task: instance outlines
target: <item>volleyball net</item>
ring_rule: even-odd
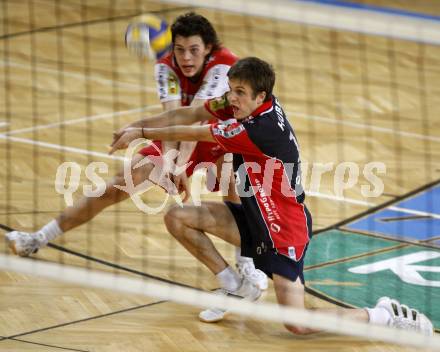
[[[179,14],[194,10],[209,19],[217,31],[222,43],[240,57],[257,56],[272,64],[277,75],[274,93],[281,102],[297,136],[301,149],[303,180],[307,204],[313,216],[315,233],[305,260],[306,292],[320,299],[317,304],[357,307],[372,306],[380,296],[390,296],[423,312],[440,328],[440,220],[438,165],[440,130],[438,119],[440,67],[440,18],[435,15],[437,5],[412,4],[413,8],[378,8],[369,2],[224,0],[210,1],[87,1],[69,2],[40,0],[16,3],[8,0],[2,3],[0,31],[1,49],[0,182],[0,225],[5,232],[13,229],[34,232],[86,195],[96,196],[105,182],[119,172],[130,155],[120,154],[109,156],[106,151],[113,132],[130,122],[161,111],[153,76],[155,62],[131,55],[124,44],[124,34],[128,24],[141,15],[156,14],[171,24]],[[169,235],[162,221],[166,207],[181,202],[179,197],[167,195],[161,188],[150,185],[146,192],[105,209],[93,219],[61,236],[32,256],[33,260],[13,257],[5,244],[0,259],[1,270],[11,276],[17,273],[66,281],[70,284],[103,288],[130,294],[139,294],[199,307],[223,307],[235,313],[252,318],[307,326],[332,332],[411,346],[440,348],[439,338],[343,320],[340,315],[331,316],[276,306],[273,294],[268,299],[255,303],[216,296],[210,292],[217,284],[212,275]],[[188,202],[197,206],[203,200],[222,201],[221,194],[210,192],[206,185],[207,174],[200,170],[190,180],[192,197]],[[229,263],[234,264],[234,247],[212,239]]]

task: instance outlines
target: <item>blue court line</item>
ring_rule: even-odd
[[[361,11],[368,11],[372,12],[389,14],[420,19],[440,22],[440,16],[431,15],[415,12],[386,7],[348,2],[339,0],[296,0],[296,1],[308,3],[316,3],[320,4],[333,6],[338,7],[348,8]]]

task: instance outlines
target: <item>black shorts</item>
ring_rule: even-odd
[[[304,260],[307,250],[307,246],[302,257],[299,261],[295,261],[284,255],[276,253],[274,249],[268,249],[258,254],[253,240],[252,239],[252,234],[248,225],[242,205],[229,202],[225,202],[232,213],[239,229],[241,244],[241,256],[252,257],[256,268],[262,270],[266,275],[272,279],[272,274],[276,274],[284,277],[294,282],[299,278],[304,285],[304,276],[303,272]]]

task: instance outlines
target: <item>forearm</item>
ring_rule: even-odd
[[[131,124],[131,127],[137,127],[156,128],[168,126],[179,125],[189,125],[196,122],[201,121],[206,119],[206,115],[205,115],[203,110],[194,108],[190,106],[188,107],[181,107],[177,109],[170,110],[154,116],[145,118],[135,122]]]
[[[181,142],[179,148],[179,153],[177,158],[176,163],[177,166],[181,166],[188,162],[196,147],[198,142],[196,141],[184,141],[186,142]]]
[[[178,151],[179,149],[179,143],[181,142],[175,141],[170,141],[162,140],[161,143],[161,148],[162,154],[164,161],[166,164],[166,169],[172,171],[174,168],[174,158],[172,158],[176,155],[171,151]]]
[[[142,128],[142,135],[144,138],[157,140],[170,141],[215,141],[211,134],[209,125],[204,125],[202,126],[173,126],[157,128]]]

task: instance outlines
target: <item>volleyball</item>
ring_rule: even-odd
[[[172,41],[171,31],[166,21],[155,15],[145,15],[138,18],[133,22],[128,25],[125,35],[125,44],[129,51],[138,56],[143,57],[148,57],[152,59],[159,59],[167,53],[171,49]]]

